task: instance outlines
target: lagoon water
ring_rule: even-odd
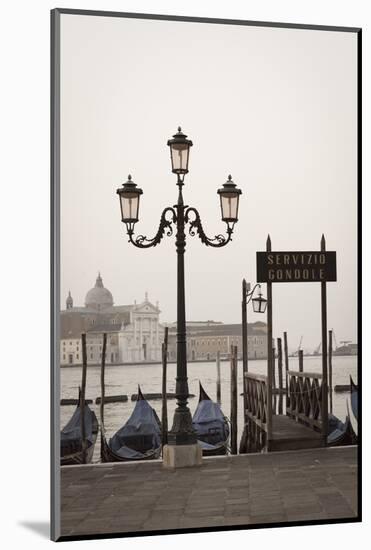
[[[105,425],[107,437],[113,435],[128,419],[135,405],[130,399],[132,394],[136,392],[139,383],[143,393],[160,393],[162,381],[162,365],[136,365],[106,366],[105,375],[105,396],[127,394],[129,402],[105,404]],[[188,375],[189,391],[197,396],[189,399],[189,405],[192,415],[197,407],[200,380],[211,399],[216,399],[216,361],[188,363]],[[333,386],[340,384],[349,384],[349,374],[357,384],[357,356],[333,356]],[[78,387],[81,383],[81,366],[61,367],[61,398],[78,398]],[[95,400],[100,394],[100,366],[89,366],[87,372],[86,398],[94,400],[91,406],[99,420],[99,405],[95,405]],[[230,410],[230,361],[221,361],[221,404],[224,414],[229,418]],[[344,421],[346,414],[346,402],[349,397],[349,393],[333,393],[333,413]],[[239,438],[243,428],[242,391],[242,361],[238,362],[238,424]],[[321,355],[312,357],[304,357],[304,371],[313,372],[321,372]],[[176,364],[170,363],[167,370],[167,392],[175,392],[175,386]],[[253,373],[266,374],[267,364],[266,360],[249,361],[249,371]],[[60,423],[62,428],[73,414],[75,406],[61,406]],[[168,401],[168,421],[170,430],[176,402],[174,398]],[[289,357],[289,366],[290,370],[298,370],[298,357]],[[150,402],[161,419],[161,400],[155,400]],[[100,443],[98,438],[94,455],[93,462],[100,462]]]

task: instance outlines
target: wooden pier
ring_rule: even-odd
[[[272,432],[269,447],[269,451],[279,451],[301,449],[314,448],[323,446],[323,439],[321,435],[302,424],[294,421],[286,415],[274,415],[272,419]]]
[[[323,234],[320,243],[320,252],[273,252],[271,239],[268,234],[265,252],[257,252],[257,284],[266,283],[267,291],[267,321],[268,355],[266,376],[249,373],[243,364],[244,388],[244,435],[240,448],[247,452],[272,451],[311,448],[326,446],[328,434],[329,414],[332,410],[332,332],[329,333],[330,350],[328,358],[327,347],[327,282],[336,280],[336,252],[327,252],[325,238]],[[285,370],[286,385],[285,414],[284,409],[282,339],[277,337],[278,355],[278,373],[279,389],[277,394],[276,381],[275,354],[273,334],[273,283],[303,282],[319,282],[321,287],[321,320],[322,370],[321,374],[304,371],[303,350],[298,349],[299,371],[289,370],[288,358],[287,333],[284,333]],[[313,269],[309,272],[308,268],[313,256],[321,256],[323,266],[319,272]],[[291,262],[296,275],[293,280],[290,269],[282,270],[281,257],[284,253],[287,267]],[[328,369],[330,373],[330,386],[328,382]],[[331,392],[329,405],[329,387]]]
[[[269,376],[245,373],[246,404],[245,419],[246,417],[247,452],[296,450],[321,447],[326,445],[323,426],[322,374],[318,373],[300,372],[288,370],[287,375],[288,386],[286,391],[285,414],[277,414],[272,398],[272,388],[269,383]]]
[[[188,529],[288,522],[337,519],[357,519],[357,446],[344,447],[311,449],[299,451],[241,455],[205,458],[200,467],[171,470],[163,468],[161,461],[70,466],[61,467],[61,539],[82,535],[145,532],[160,530]]]

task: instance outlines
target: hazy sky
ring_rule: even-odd
[[[158,247],[142,251],[129,244],[120,216],[117,189],[130,174],[143,191],[136,233],[156,234],[162,209],[177,202],[176,177],[172,174],[167,140],[180,124],[193,143],[184,193],[186,203],[199,209],[205,231],[211,236],[224,231],[216,192],[230,174],[243,192],[232,244],[220,249],[206,248],[197,237],[188,238],[186,253],[186,287],[187,319],[240,322],[241,278],[254,282],[256,277],[255,252],[264,249],[268,232],[271,236],[273,250],[319,250],[321,234],[325,233],[328,250],[337,250],[337,282],[328,284],[328,327],[335,330],[336,338],[356,341],[356,149],[357,145],[356,106],[356,34],[350,33],[67,15],[62,15],[61,96],[61,297],[63,308],[69,288],[76,305],[84,305],[85,294],[94,284],[99,269],[117,305],[142,301],[147,290],[151,301],[159,301],[162,322],[176,320],[176,258],[174,237],[165,237]],[[303,348],[317,347],[321,338],[320,315],[320,283],[299,283],[273,285],[273,318],[275,338],[287,330],[290,348],[297,347],[303,334]],[[249,309],[249,321],[266,320],[264,316],[255,315]]]

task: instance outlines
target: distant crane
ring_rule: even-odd
[[[300,351],[301,349],[303,338],[303,336],[301,336],[300,342],[298,347],[298,351],[299,353],[299,349]]]
[[[322,342],[320,342],[318,346],[316,348],[313,353],[313,355],[317,356],[320,355],[320,350],[322,346]]]
[[[303,339],[303,336],[301,336],[300,341],[298,347],[295,351],[291,351],[289,355],[289,357],[297,357],[299,355],[299,351],[303,348],[301,348]]]
[[[301,348],[302,343],[303,339],[303,336],[301,336],[298,348],[297,349],[292,355],[294,357],[298,356],[299,355],[299,351]]]

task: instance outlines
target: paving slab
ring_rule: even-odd
[[[315,520],[357,518],[357,447],[322,448],[261,454],[204,458],[202,465],[195,468],[164,469],[161,461],[70,466],[61,468],[61,536],[73,536],[94,534],[127,533],[146,531],[249,525]]]

